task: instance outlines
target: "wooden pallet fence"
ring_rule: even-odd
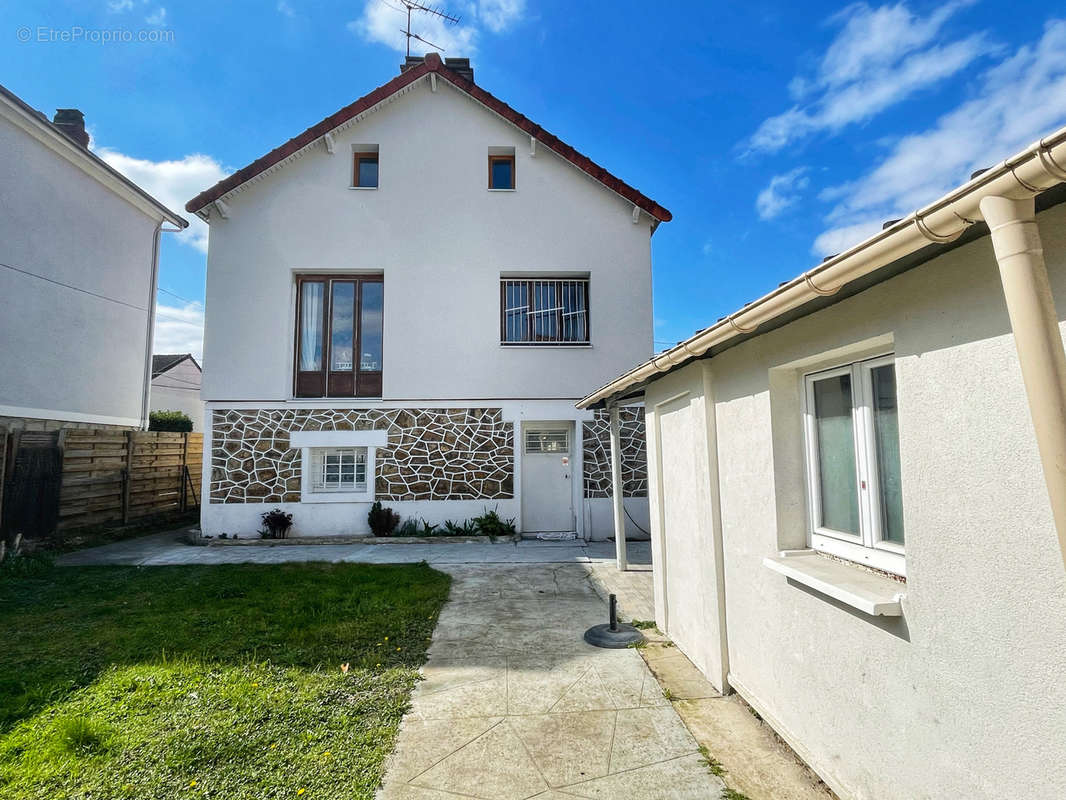
[[[184,510],[198,506],[199,482],[202,471],[203,434],[104,430],[67,430],[63,443],[63,475],[60,495],[59,530],[111,522],[127,522],[133,519]],[[190,478],[197,482],[190,488]]]

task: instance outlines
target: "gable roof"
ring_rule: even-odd
[[[564,159],[583,171],[609,189],[643,210],[659,222],[668,222],[673,218],[669,211],[471,81],[445,66],[436,53],[426,55],[423,63],[412,68],[301,133],[198,195],[186,204],[185,210],[195,214],[214,201],[321,138],[329,132],[431,73],[444,79],[532,137]]]
[[[195,365],[197,369],[202,371],[195,359],[189,352],[184,354],[158,354],[152,356],[152,377],[153,379],[175,367],[186,360],[190,360]]]
[[[132,181],[113,168],[89,149],[77,143],[49,120],[45,114],[33,108],[4,86],[0,85],[0,113],[60,156],[68,160],[100,183],[144,210],[151,209],[153,213],[181,229],[187,228],[189,222],[168,208]]]

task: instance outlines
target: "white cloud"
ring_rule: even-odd
[[[904,3],[874,9],[865,3],[853,3],[828,21],[841,29],[826,51],[814,77],[795,76],[789,84],[790,92],[798,102],[791,108],[762,122],[747,144],[749,151],[776,152],[792,142],[819,131],[837,132],[848,125],[865,121],[922,89],[933,85],[957,73],[977,59],[996,51],[983,32],[945,44],[934,41],[949,18],[962,8],[971,4],[971,0],[962,0],[942,6],[925,18],[914,15]]]
[[[1023,46],[980,76],[975,96],[939,118],[930,129],[898,139],[878,165],[859,179],[824,190],[821,198],[837,201],[826,220],[832,227],[816,239],[814,250],[824,254],[841,250],[842,237],[856,236],[846,243],[853,244],[859,240],[860,226],[869,233],[885,219],[902,216],[932,201],[966,179],[976,169],[993,165],[1066,123],[1066,20],[1050,20],[1037,44]]]
[[[190,245],[203,252],[207,252],[207,225],[195,215],[184,212],[184,203],[230,174],[217,161],[209,156],[198,154],[189,155],[179,160],[165,161],[154,161],[132,157],[106,147],[94,150],[102,159],[164,205],[188,219],[190,224],[186,230],[176,235],[178,240]]]
[[[181,306],[172,306],[159,303],[157,307],[153,350],[157,353],[192,353],[197,360],[202,363],[204,319],[204,309],[200,303],[192,303]]]
[[[478,18],[487,29],[495,33],[502,33],[522,19],[525,12],[525,0],[481,0],[478,7]]]
[[[806,189],[809,184],[809,179],[807,175],[807,167],[801,166],[782,174],[773,176],[768,184],[758,195],[756,199],[756,210],[761,219],[768,220],[777,216],[784,210],[798,201],[801,192]]]
[[[159,26],[165,24],[167,12],[165,7],[160,7],[146,17],[145,22],[150,25]]]
[[[109,0],[107,5],[110,12],[115,13],[119,13],[131,10],[133,7],[133,0]]]
[[[439,49],[450,56],[470,56],[476,53],[479,39],[484,30],[494,33],[502,33],[522,20],[525,12],[525,0],[467,0],[448,5],[448,11],[461,19],[458,24],[452,24],[435,15],[413,11],[411,30],[435,46],[411,39],[411,54],[422,54]],[[398,0],[367,0],[361,17],[346,24],[350,31],[366,40],[386,45],[401,53],[406,51],[406,38],[403,32],[406,22],[406,12]]]
[[[291,5],[285,0],[280,0],[277,4],[277,11],[283,15],[290,18],[295,17],[295,11]]]

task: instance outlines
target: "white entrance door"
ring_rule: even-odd
[[[570,422],[556,423],[524,423],[522,430],[522,525],[524,534],[555,532],[572,532],[576,531],[572,497],[572,470],[571,442],[573,426]]]

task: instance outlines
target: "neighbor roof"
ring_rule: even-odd
[[[528,134],[561,157],[588,174],[607,188],[639,207],[659,222],[667,222],[673,218],[669,211],[471,81],[446,67],[436,53],[426,55],[423,63],[404,72],[387,83],[330,116],[193,198],[185,207],[188,212],[195,213],[298,151],[320,139],[326,134],[429,74],[434,73]]]
[[[152,356],[152,377],[153,379],[159,375],[168,371],[184,361],[189,359],[199,371],[201,368],[191,353],[184,354],[157,354]]]
[[[101,177],[105,177],[117,183],[108,184],[112,189],[119,188],[140,198],[159,213],[167,221],[183,229],[189,225],[188,221],[171,210],[132,181],[113,168],[102,159],[90,150],[75,142],[49,120],[45,114],[33,108],[11,91],[0,85],[0,98],[7,101],[10,107],[15,109],[17,119],[29,121],[29,125],[42,133],[52,141],[60,146],[61,152],[72,158],[84,167],[91,165],[88,171],[99,181]],[[93,171],[94,168],[104,173]]]

